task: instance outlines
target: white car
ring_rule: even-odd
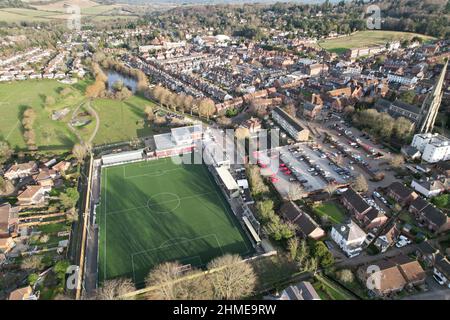
[[[436,274],[433,274],[433,277],[436,281],[437,282],[441,285],[444,285],[445,283],[445,282],[441,277]]]
[[[381,194],[376,191],[374,191],[373,194],[375,196],[378,198],[382,197],[381,196]]]
[[[310,168],[306,171],[311,172],[315,171],[315,168]]]
[[[412,243],[412,241],[406,237],[402,235],[399,238],[398,242],[397,240],[396,246],[397,248],[401,248],[407,245]]]

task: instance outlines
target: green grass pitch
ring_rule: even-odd
[[[214,258],[227,253],[235,253],[245,256],[253,253],[253,247],[207,169],[204,165],[177,165],[169,158],[102,168],[101,202],[96,212],[99,225],[99,281],[119,277],[131,278],[137,286],[142,286],[149,271],[158,264],[167,261],[178,261],[182,264],[190,264],[197,267],[203,267]]]

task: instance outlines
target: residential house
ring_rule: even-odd
[[[27,287],[20,288],[13,291],[9,294],[9,296],[8,300],[37,300],[37,298],[33,293],[31,286],[27,286]]]
[[[71,164],[70,162],[66,161],[60,161],[51,168],[56,171],[56,172],[61,174],[64,173],[70,168]]]
[[[25,190],[17,196],[18,201],[18,205],[24,206],[35,205],[42,205],[45,201],[46,188],[39,185],[34,185],[30,186],[27,186]]]
[[[18,211],[16,207],[12,207],[9,203],[5,203],[0,205],[0,238],[6,238],[12,235],[14,235],[17,231],[19,219],[18,221]]]
[[[12,249],[15,245],[15,243],[12,237],[8,237],[6,238],[0,238],[0,252],[2,252],[6,253]]]
[[[331,232],[331,237],[346,254],[350,258],[354,257],[360,254],[362,250],[362,246],[366,238],[366,233],[354,222],[351,219],[349,222],[340,224],[334,225]]]
[[[360,222],[363,227],[367,230],[383,225],[387,221],[387,217],[382,213],[376,209],[372,207],[356,192],[351,188],[350,188],[341,195],[340,200],[343,205],[351,214],[356,220]]]
[[[450,176],[450,161],[443,161],[436,163],[435,167],[438,172],[439,173],[443,175],[447,178],[449,178]]]
[[[308,119],[312,119],[311,120],[315,119],[317,115],[319,115],[322,109],[322,105],[318,105],[310,103],[311,102],[307,102],[303,104],[303,116]]]
[[[365,214],[370,211],[372,207],[355,191],[351,188],[347,188],[349,189],[340,195],[340,201],[342,204],[350,213],[358,218],[360,218]]]
[[[264,297],[264,300],[321,300],[318,294],[310,282],[306,281],[302,281],[302,282],[292,285],[286,288],[278,295],[272,295]]]
[[[444,192],[446,189],[444,185],[441,181],[437,180],[426,179],[424,180],[416,180],[414,179],[411,184],[411,187],[419,193],[428,198],[430,198],[438,195]]]
[[[440,277],[444,281],[444,285],[446,285],[449,289],[450,287],[450,262],[448,258],[443,255],[439,253],[437,253],[435,258],[434,267],[434,273]]]
[[[242,127],[246,128],[248,129],[250,133],[255,133],[262,129],[261,122],[258,118],[252,117],[243,123],[242,122]]]
[[[402,254],[387,260],[382,260],[375,263],[379,270],[374,272],[368,272],[368,266],[363,266],[358,270],[358,274],[361,280],[365,283],[372,280],[373,286],[371,290],[378,296],[385,296],[400,292],[405,288],[419,285],[425,282],[426,276],[425,272],[417,260],[413,260],[407,256]]]
[[[48,192],[51,190],[54,185],[54,180],[57,176],[56,171],[52,169],[44,168],[42,168],[39,173],[33,176],[34,180],[42,187]]]
[[[12,180],[14,179],[28,177],[35,173],[37,173],[38,169],[36,162],[32,161],[28,161],[30,162],[19,164],[15,164],[10,167],[5,173],[4,175],[7,179]]]
[[[326,235],[325,231],[305,212],[300,209],[296,204],[290,201],[283,204],[280,210],[281,215],[287,220],[293,223],[298,227],[297,231],[300,233],[302,237],[308,237],[315,240],[322,238]]]
[[[421,198],[418,198],[412,202],[409,207],[409,212],[413,214],[418,221],[426,226],[430,230],[437,233],[443,232],[450,229],[450,219],[447,215],[427,201]]]
[[[436,256],[439,252],[439,250],[435,248],[431,245],[429,241],[423,241],[417,245],[417,248],[416,253],[420,260],[426,264],[428,266],[433,266],[436,258]]]
[[[375,246],[382,252],[384,252],[396,242],[398,237],[399,236],[401,232],[400,231],[394,223],[393,225],[389,227],[384,230],[384,233],[377,238],[374,243]]]
[[[388,196],[403,206],[409,204],[419,196],[412,190],[401,183],[399,182],[393,182],[392,184],[388,186],[386,191]]]

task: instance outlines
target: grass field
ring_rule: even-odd
[[[94,144],[101,144],[108,143],[131,140],[133,138],[146,136],[153,133],[152,128],[143,123],[145,106],[154,104],[150,101],[140,96],[133,96],[124,101],[105,99],[96,99],[92,104],[94,108],[98,113],[100,118],[100,128],[94,140]]]
[[[0,137],[8,141],[13,149],[20,150],[27,149],[22,134],[21,116],[24,110],[29,107],[33,108],[36,112],[37,116],[34,127],[36,134],[36,139],[37,145],[40,150],[61,150],[71,148],[76,141],[76,136],[70,131],[65,122],[51,120],[51,111],[68,107],[72,108],[80,103],[84,98],[82,93],[76,87],[60,83],[54,80],[29,80],[27,81],[4,83],[0,84],[0,111],[2,116],[0,118]],[[56,103],[50,107],[46,107],[44,103],[46,95],[55,98]],[[59,93],[63,88],[72,87],[72,92],[63,98]]]
[[[329,51],[334,52],[339,54],[344,53],[346,49],[355,48],[366,47],[386,44],[388,42],[398,40],[410,39],[415,36],[418,36],[425,40],[429,40],[434,38],[428,36],[414,33],[392,31],[378,30],[370,30],[368,31],[360,31],[348,36],[332,39],[321,41],[319,43],[320,46]]]
[[[84,80],[72,85],[61,84],[55,80],[28,80],[0,84],[0,111],[2,115],[0,119],[0,138],[8,141],[12,148],[18,151],[27,149],[23,137],[21,120],[23,111],[29,107],[33,108],[38,115],[34,126],[38,151],[53,151],[57,152],[70,150],[74,143],[78,142],[76,135],[67,127],[74,109],[86,100],[84,93],[87,84]],[[127,141],[137,137],[147,136],[153,133],[153,129],[143,122],[145,105],[152,105],[152,102],[139,96],[133,96],[123,101],[107,99],[97,99],[92,102],[93,107],[99,115],[100,121],[100,128],[93,142],[95,144],[103,144],[112,142]],[[70,114],[60,121],[51,120],[52,111],[62,109],[67,107],[71,109]],[[95,120],[88,125],[77,130],[81,137],[86,140],[90,137],[95,127]],[[45,106],[45,99],[48,95],[56,99],[56,104],[49,106]],[[72,92],[65,97],[59,93],[65,88],[71,88]]]
[[[326,202],[314,207],[314,210],[318,215],[323,216],[327,216],[330,221],[334,224],[338,224],[344,222],[346,218],[345,214],[337,204],[332,202]]]
[[[149,271],[155,266],[166,261],[177,261],[199,267],[203,267],[214,258],[225,253],[236,253],[244,256],[253,253],[253,248],[205,166],[201,165],[177,165],[169,158],[159,160],[102,168],[101,203],[96,212],[100,230],[99,241],[99,280],[121,277],[131,278],[138,286],[142,285]]]
[[[0,21],[9,23],[32,22],[43,22],[64,23],[72,16],[68,12],[66,6],[68,4],[79,7],[81,12],[81,21],[86,20],[98,21],[116,19],[128,20],[137,18],[137,16],[119,14],[114,10],[121,7],[121,5],[111,4],[113,5],[102,5],[90,0],[80,0],[62,1],[50,1],[47,3],[37,3],[29,2],[33,9],[23,8],[4,8],[0,9]]]

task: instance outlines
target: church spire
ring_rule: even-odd
[[[432,131],[441,102],[443,94],[443,87],[445,79],[448,63],[448,59],[445,63],[436,83],[433,88],[432,92],[428,94],[422,105],[422,114],[424,115],[419,132],[420,133],[428,133]]]

